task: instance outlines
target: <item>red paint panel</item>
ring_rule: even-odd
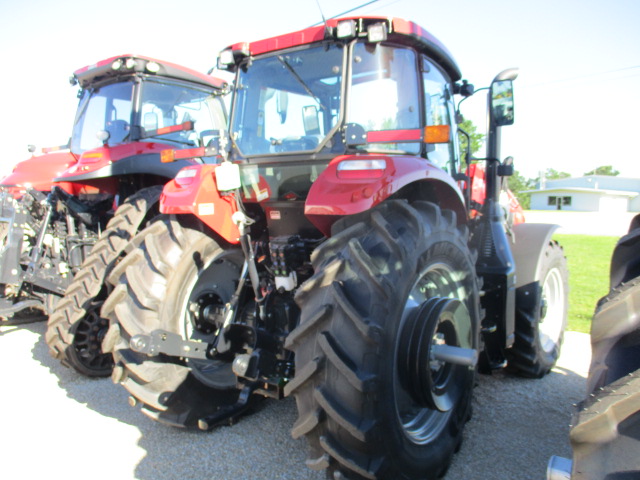
[[[342,216],[355,214],[368,210],[385,200],[408,184],[423,181],[431,182],[437,196],[443,199],[443,207],[454,209],[461,221],[466,218],[463,195],[459,187],[447,173],[420,157],[392,155],[364,154],[362,155],[345,155],[334,158],[312,186],[305,203],[305,214],[310,221],[328,237],[331,233],[331,226],[336,219]],[[337,168],[339,163],[346,160],[364,160],[385,159],[386,167],[381,178],[339,178]]]
[[[404,142],[421,141],[423,130],[421,129],[410,129],[406,130],[395,130],[373,131],[367,132],[367,143],[381,143],[388,142],[392,143],[399,142]]]
[[[14,194],[22,195],[27,185],[37,190],[44,192],[49,192],[54,184],[53,179],[73,165],[77,162],[77,157],[70,152],[56,152],[32,157],[20,162],[15,166],[12,172],[0,181],[0,186],[9,187]],[[70,193],[69,188],[63,188]]]
[[[195,170],[192,181],[187,185],[181,187],[174,179],[166,184],[160,199],[160,212],[167,214],[186,214],[195,216],[229,243],[239,244],[239,230],[232,220],[232,216],[236,211],[236,204],[233,196],[221,196],[217,189],[214,171],[219,166],[208,164],[185,167],[181,172],[188,169]]]

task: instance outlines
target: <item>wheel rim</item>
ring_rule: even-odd
[[[459,275],[446,264],[440,263],[433,265],[422,272],[410,293],[404,307],[401,330],[396,346],[396,364],[393,383],[396,417],[406,437],[414,444],[423,445],[432,442],[447,425],[454,410],[454,406],[465,393],[465,386],[473,372],[469,367],[434,361],[427,356],[434,343],[473,348],[469,313],[463,303],[456,299],[465,299],[467,295]]]
[[[544,280],[542,288],[541,310],[540,314],[539,333],[541,347],[545,352],[550,353],[555,348],[559,341],[563,330],[565,315],[565,296],[563,278],[559,269],[555,268],[550,270]]]
[[[93,301],[82,320],[78,324],[73,339],[73,346],[78,360],[81,365],[86,368],[97,372],[106,371],[110,371],[113,366],[113,359],[112,355],[103,353],[101,349],[102,342],[109,326],[108,320],[100,316],[101,301]]]
[[[195,270],[190,282],[186,284],[184,300],[180,311],[182,315],[181,327],[184,338],[210,343],[214,341],[217,331],[222,325],[211,312],[223,307],[233,294],[240,275],[240,269],[237,258],[224,253],[215,257],[201,269]],[[236,388],[236,378],[231,369],[231,362],[222,360],[210,360],[188,359],[187,363],[195,377],[207,386],[215,388]]]

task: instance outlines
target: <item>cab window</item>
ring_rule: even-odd
[[[387,45],[358,43],[353,51],[352,75],[348,111],[348,122],[360,125],[366,133],[379,131],[420,129],[418,77],[416,71],[416,56],[414,51]],[[420,152],[420,141],[409,143],[369,143],[359,148],[369,151],[394,151],[417,154]],[[367,138],[374,138],[372,134]]]
[[[436,65],[428,59],[423,58],[423,83],[425,103],[426,126],[451,125],[451,135],[449,143],[439,144],[427,144],[426,146],[428,159],[439,167],[449,171],[453,170],[453,164],[452,162],[455,157],[455,146],[453,141],[456,137],[455,130],[455,124],[453,121],[453,101],[449,81]]]

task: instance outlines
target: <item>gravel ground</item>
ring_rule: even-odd
[[[2,447],[0,479],[64,478],[68,480],[176,480],[284,480],[323,479],[324,475],[307,469],[304,465],[306,446],[304,440],[293,440],[288,432],[296,417],[295,401],[265,402],[260,410],[232,427],[221,427],[209,433],[189,432],[159,425],[128,406],[126,390],[107,379],[88,379],[63,366],[49,356],[44,340],[45,323],[0,328],[0,363],[2,370],[3,414],[0,418],[0,436]],[[542,380],[527,380],[504,375],[480,376],[474,395],[474,415],[465,430],[465,441],[446,478],[470,480],[543,480],[550,455],[571,456],[568,434],[572,405],[583,398],[590,354],[589,335],[568,332],[558,368]]]

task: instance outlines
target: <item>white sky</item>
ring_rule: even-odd
[[[640,125],[640,0],[526,0],[379,0],[356,13],[402,17],[414,21],[440,39],[455,56],[465,77],[478,88],[487,85],[498,72],[509,67],[520,67],[520,76],[515,83],[516,124],[504,130],[502,154],[514,156],[517,170],[526,177],[535,178],[540,170],[551,168],[578,176],[600,165],[612,165],[625,176],[640,177],[640,155],[634,146]],[[76,88],[69,87],[68,78],[76,69],[115,55],[132,52],[206,71],[214,64],[219,51],[230,44],[264,38],[308,27],[322,20],[315,0],[181,0],[55,0],[0,0],[0,141],[3,146],[0,173],[7,173],[16,162],[28,157],[27,144],[48,147],[65,143],[70,135],[76,103]],[[462,112],[484,130],[485,95],[464,102]],[[367,0],[319,0],[326,17],[334,16]]]

